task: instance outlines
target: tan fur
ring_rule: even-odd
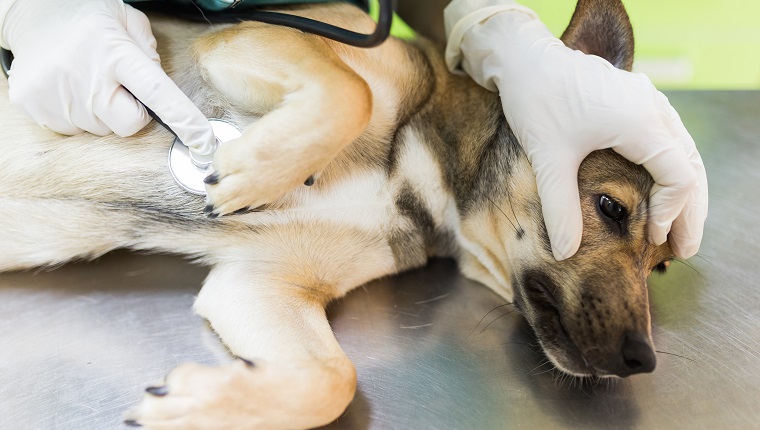
[[[7,211],[0,235],[0,270],[16,270],[93,257],[117,248],[183,253],[213,267],[194,305],[233,353],[256,363],[253,367],[240,363],[214,368],[183,364],[166,377],[167,396],[148,395],[129,417],[152,429],[233,428],[280,429],[317,427],[336,419],[352,399],[356,385],[355,369],[335,339],[323,311],[326,303],[371,280],[423,265],[431,255],[457,258],[462,272],[519,304],[555,365],[574,374],[604,374],[594,366],[602,351],[631,329],[645,333],[651,344],[645,279],[654,265],[672,256],[667,246],[655,247],[645,241],[646,206],[651,180],[645,172],[610,152],[595,153],[582,164],[579,178],[584,216],[584,238],[578,255],[559,264],[550,256],[532,169],[504,122],[497,96],[446,70],[439,48],[421,40],[411,45],[392,38],[376,49],[360,50],[292,30],[252,23],[212,28],[153,17],[164,67],[207,116],[224,118],[246,128],[242,137],[219,150],[213,162],[222,179],[208,190],[219,214],[265,203],[267,209],[210,220],[201,213],[206,203],[175,186],[165,164],[170,135],[155,125],[128,139],[82,135],[66,138],[40,129],[7,104],[7,84],[0,84],[0,116],[8,126],[0,144],[0,195]],[[541,329],[545,322],[525,280],[536,270],[559,288],[553,292],[570,340],[558,341]],[[349,5],[337,4],[293,9],[295,13],[366,32],[374,26],[361,11]],[[614,197],[631,211],[630,239],[613,235],[595,208],[600,193]],[[320,173],[314,187],[299,186],[305,178]],[[573,351],[574,346],[593,361],[583,363]]]
[[[261,31],[262,23],[245,23],[201,38],[194,46],[196,59],[201,69],[204,79],[236,107],[248,109],[254,114],[268,113],[244,131],[241,137],[222,146],[214,156],[214,168],[221,178],[220,183],[208,187],[208,197],[221,215],[246,207],[256,207],[273,201],[305,181],[308,176],[322,172],[330,161],[346,146],[353,142],[365,129],[370,119],[372,96],[366,83],[331,51],[323,40],[291,29],[275,27]],[[308,117],[302,118],[304,112],[312,112]]]

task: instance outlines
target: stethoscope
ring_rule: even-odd
[[[392,0],[378,0],[379,6],[378,22],[373,33],[367,34],[359,33],[308,18],[276,12],[248,9],[232,11],[203,12],[195,8],[177,9],[176,5],[169,7],[162,2],[149,2],[132,4],[144,10],[160,11],[191,20],[215,23],[232,23],[249,20],[290,27],[357,47],[368,48],[381,44],[389,35],[393,15]],[[211,152],[206,147],[202,154],[198,148],[188,147],[177,137],[176,133],[157,116],[153,111],[146,107],[147,113],[175,137],[169,151],[168,166],[172,176],[179,186],[192,194],[206,195],[204,179],[214,170],[211,164],[214,151],[225,142],[238,138],[241,134],[241,130],[231,123],[222,119],[214,118],[208,119],[215,136],[215,141]],[[13,59],[12,52],[0,48],[0,67],[7,78]]]

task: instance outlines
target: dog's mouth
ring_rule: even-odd
[[[555,292],[559,290],[557,286],[546,274],[536,271],[528,271],[523,277],[522,281],[516,290],[515,299],[516,306],[526,318],[533,329],[546,355],[556,367],[565,372],[579,377],[592,376],[601,376],[589,365],[563,325],[559,304]]]

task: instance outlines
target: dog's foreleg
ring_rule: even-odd
[[[244,130],[241,137],[227,143],[218,150],[214,158],[215,174],[208,179],[208,195],[216,214],[226,214],[245,207],[253,208],[273,201],[323,170],[332,159],[363,132],[369,122],[372,109],[372,94],[366,82],[343,62],[324,41],[314,36],[290,29],[253,23],[245,23],[200,39],[195,46],[197,60],[205,80],[239,111],[264,115]]]
[[[239,361],[229,365],[212,368],[191,364],[181,365],[167,376],[165,386],[151,389],[140,406],[129,418],[148,428],[175,429],[291,429],[316,427],[331,422],[342,413],[353,397],[356,384],[355,369],[336,341],[325,315],[324,306],[329,297],[319,288],[309,289],[286,282],[270,282],[249,265],[225,263],[213,269],[199,295],[195,305],[196,311],[206,318],[234,354],[251,362]]]

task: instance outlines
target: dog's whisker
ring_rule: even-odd
[[[555,379],[555,385],[560,389],[564,388],[564,385],[569,375],[563,372],[558,372],[558,373]]]
[[[487,200],[501,213],[513,228],[515,232],[519,234],[519,232],[523,229],[518,230],[514,223],[512,221],[502,209],[497,205],[494,202],[490,197],[486,196]]]
[[[537,373],[531,373],[532,376],[537,376],[551,372],[555,370],[555,368],[553,367],[550,368]]]
[[[511,194],[508,192],[507,191],[508,203],[509,203],[512,214],[514,217],[515,221],[520,228],[521,231],[524,231],[514,210],[514,209],[511,198]]]
[[[656,353],[665,354],[669,355],[674,356],[688,360],[696,363],[697,361],[693,359],[683,356],[673,353],[663,351],[655,350]]]
[[[511,311],[505,313],[495,318],[484,327],[479,333],[483,333],[487,328],[497,320],[503,317],[513,313],[515,312],[515,310],[511,310]]]
[[[698,258],[713,267],[719,270],[722,270],[722,267],[719,266],[712,261],[714,261],[713,257],[710,257],[700,253],[699,253],[692,256]]]
[[[465,339],[469,338],[470,335],[475,331],[488,315],[489,315],[496,310],[505,306],[512,305],[512,303],[508,302],[501,305],[499,305],[492,309],[484,315],[481,319],[466,337]]]
[[[534,371],[542,367],[547,364],[551,364],[551,361],[547,358],[545,358],[535,367],[528,372],[529,375],[533,374]],[[554,368],[553,366],[548,370],[552,370]],[[546,372],[542,372],[540,373],[544,373]]]
[[[680,259],[674,259],[673,261],[680,263],[691,269],[695,273],[701,278],[704,280],[705,279],[706,279],[704,275],[693,266],[684,260]]]

